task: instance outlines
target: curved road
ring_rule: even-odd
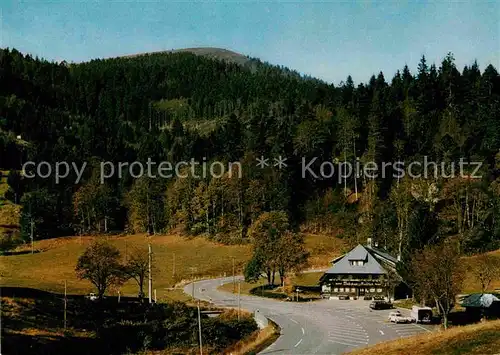
[[[340,354],[361,347],[401,337],[414,335],[423,332],[430,331],[433,327],[416,324],[394,324],[387,322],[387,317],[390,310],[383,310],[371,311],[368,306],[369,302],[361,300],[326,300],[304,303],[286,302],[242,294],[240,300],[241,308],[253,312],[258,312],[277,323],[281,328],[281,334],[274,344],[261,352],[261,354]],[[221,284],[232,282],[232,277],[198,281],[194,283],[194,297],[210,302],[218,306],[237,307],[237,296],[217,289]],[[193,284],[189,284],[184,287],[184,293],[191,294],[193,290]],[[399,309],[404,314],[409,316],[409,311],[405,309]]]

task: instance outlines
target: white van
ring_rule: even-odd
[[[430,323],[432,320],[432,314],[433,316],[432,308],[428,307],[422,307],[414,305],[412,308],[411,312],[411,316],[417,324],[418,323]]]

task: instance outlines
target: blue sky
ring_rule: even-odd
[[[431,62],[439,63],[447,52],[453,52],[459,69],[477,59],[482,70],[489,62],[500,70],[500,1],[451,2],[447,1],[381,1],[377,2],[359,1],[259,1],[149,2],[127,1],[112,2],[60,1],[20,1],[0,0],[0,47],[11,47],[51,60],[83,61],[99,57],[108,57],[150,51],[201,46],[209,46],[226,48],[276,64],[283,65],[337,84],[351,74],[356,83],[368,81],[370,76],[382,70],[389,81],[396,70],[407,64],[414,73],[422,53]]]

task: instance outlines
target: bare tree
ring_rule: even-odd
[[[481,284],[481,289],[484,293],[488,288],[493,280],[500,277],[500,258],[487,254],[483,254],[476,257],[474,261],[469,264],[469,271],[479,280]]]
[[[100,300],[102,298],[107,288],[113,285],[121,285],[125,280],[123,271],[123,267],[120,263],[120,253],[118,249],[107,242],[103,241],[96,241],[90,245],[79,258],[75,270],[79,278],[88,280],[96,287]]]
[[[443,325],[445,329],[448,327],[448,315],[454,307],[456,296],[460,291],[462,287],[464,277],[458,244],[450,242],[444,242],[440,244],[426,247],[413,258],[411,267],[413,276],[418,293],[423,297],[428,296],[434,300],[439,313],[443,318]]]
[[[144,297],[144,291],[143,291],[145,279],[149,276],[149,261],[148,250],[146,249],[135,248],[132,252],[128,261],[124,269],[126,274],[137,282],[139,289],[139,297],[142,298]]]

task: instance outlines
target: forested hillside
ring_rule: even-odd
[[[253,221],[265,211],[286,211],[293,226],[320,232],[342,232],[343,237],[353,242],[365,240],[369,237],[392,252],[406,255],[415,249],[450,236],[459,237],[465,252],[500,248],[500,80],[497,70],[487,63],[457,68],[451,53],[435,66],[422,58],[415,73],[405,66],[393,78],[385,78],[382,72],[356,87],[350,77],[337,87],[284,68],[259,63],[253,69],[188,53],[166,53],[93,61],[81,64],[51,63],[24,55],[15,50],[2,49],[0,55],[0,170],[10,170],[10,197],[19,199],[22,206],[21,237],[28,241],[32,226],[37,239],[63,235],[124,230],[157,233],[174,230],[189,234],[201,234],[228,243],[244,242]],[[241,162],[242,177],[200,178],[134,178],[128,170],[100,182],[100,162],[142,162],[145,167],[148,161]],[[446,164],[445,174],[430,174],[426,178],[394,177],[394,167],[389,167],[388,174],[374,178],[352,174],[346,178],[317,176],[324,161],[366,164],[402,161],[406,163],[429,161]],[[59,183],[52,178],[21,179],[18,172],[26,161],[55,163],[65,161],[80,167],[87,162],[83,178],[76,185],[77,174],[73,171]],[[476,166],[468,165],[460,176],[458,164],[453,178],[450,165],[464,162],[482,162],[477,179],[472,176]],[[258,168],[256,158],[268,157],[270,167]],[[285,168],[272,166],[278,156],[287,157]],[[317,174],[304,174],[302,161],[311,162],[310,167]]]

